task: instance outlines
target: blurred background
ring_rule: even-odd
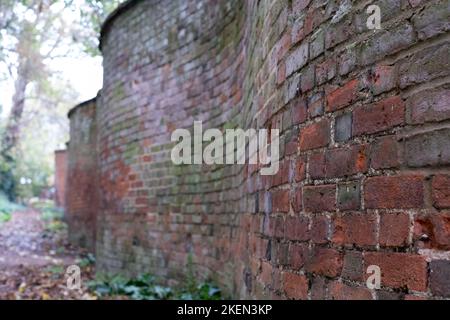
[[[54,194],[54,150],[63,149],[68,139],[69,123],[67,117],[68,110],[79,102],[94,97],[102,85],[102,61],[98,47],[98,34],[102,20],[122,1],[116,0],[0,0],[0,196],[3,200],[23,204],[34,198],[52,198]]]

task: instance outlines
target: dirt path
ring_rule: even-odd
[[[87,294],[84,285],[81,290],[69,290],[66,285],[65,272],[69,265],[80,264],[79,257],[83,255],[82,251],[72,247],[67,243],[65,231],[53,232],[45,228],[46,222],[42,220],[40,212],[29,208],[28,210],[14,213],[10,222],[0,224],[0,299],[90,299],[94,297]],[[82,280],[92,279],[93,267],[85,265],[82,271]]]

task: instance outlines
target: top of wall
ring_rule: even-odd
[[[123,13],[127,11],[143,0],[127,0],[118,6],[113,12],[109,14],[103,23],[101,27],[99,42],[99,49],[102,50],[102,46],[103,40],[105,36],[109,30],[115,19]]]
[[[67,116],[69,117],[67,118],[71,118],[71,117],[75,111],[82,107],[87,106],[91,104],[96,102],[97,98],[98,97],[95,97],[91,99],[83,102],[77,105],[71,109],[69,111]]]

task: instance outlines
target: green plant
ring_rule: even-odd
[[[63,266],[59,265],[54,265],[46,268],[45,271],[54,274],[63,274],[64,272],[65,271]]]
[[[51,233],[56,233],[67,230],[67,225],[64,221],[63,223],[64,211],[54,206],[54,202],[49,200],[39,200],[31,203],[33,207],[41,212],[41,217],[45,224],[45,230]]]
[[[0,224],[6,222],[10,221],[11,219],[11,214],[9,213],[0,211]]]
[[[157,285],[154,281],[154,277],[147,275],[142,275],[134,279],[128,279],[119,275],[110,276],[102,275],[98,279],[88,283],[88,287],[99,297],[114,296],[128,296],[132,299],[143,300],[168,299],[173,292],[168,288]]]
[[[67,225],[64,222],[57,220],[53,221],[52,221],[45,225],[45,230],[50,232],[55,233],[63,231],[67,229]]]
[[[16,211],[22,210],[25,208],[24,207],[18,204],[12,202],[8,200],[8,198],[4,195],[0,193],[0,224],[11,220],[12,216],[12,213]]]
[[[41,211],[42,217],[42,219],[46,221],[58,220],[62,220],[64,214],[63,210],[54,208],[50,209],[42,209]]]
[[[153,275],[145,274],[135,278],[128,279],[120,275],[109,276],[105,275],[101,275],[95,280],[88,283],[88,288],[100,297],[117,296],[127,296],[132,299],[141,300],[165,300],[169,299],[182,300],[217,300],[221,299],[221,295],[220,290],[210,282],[206,282],[193,286],[193,283],[186,282],[179,287],[175,288],[160,285]]]
[[[174,296],[174,299],[183,300],[222,300],[221,291],[217,286],[210,282],[204,282],[197,285],[193,289],[192,287],[187,290],[181,290],[178,294]]]
[[[87,253],[86,255],[81,258],[77,261],[77,265],[78,265],[82,268],[84,268],[88,266],[96,264],[95,263],[95,256],[91,253]]]

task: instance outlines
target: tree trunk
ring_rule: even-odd
[[[29,61],[25,58],[19,58],[19,65],[17,78],[15,82],[15,90],[12,101],[12,108],[8,120],[6,128],[1,139],[0,160],[0,190],[11,200],[15,200],[15,181],[14,176],[15,164],[14,149],[18,144],[20,132],[20,122],[24,111],[26,90],[29,82],[28,71],[28,67]]]
[[[20,131],[20,121],[22,117],[25,105],[25,99],[27,84],[28,86],[27,65],[26,67],[27,62],[22,62],[18,72],[18,76],[15,82],[15,90],[12,101],[12,107],[11,111],[5,131],[2,138],[2,142],[1,155],[3,156],[7,155],[11,156],[12,151],[18,142]]]

